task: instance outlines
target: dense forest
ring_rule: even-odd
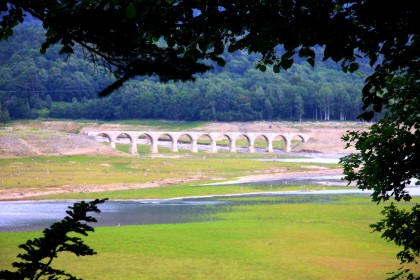
[[[254,69],[259,57],[243,52],[230,53],[225,54],[226,66],[222,68],[215,66],[212,71],[197,77],[195,82],[176,82],[160,83],[156,77],[146,77],[129,81],[118,91],[105,98],[99,98],[96,94],[113,80],[112,76],[104,69],[87,62],[81,50],[70,56],[60,55],[58,48],[51,47],[43,56],[39,51],[45,32],[38,21],[30,20],[17,27],[13,36],[7,41],[0,42],[0,122],[6,122],[11,119],[21,119],[43,117],[57,118],[114,120],[121,119],[211,120],[218,121],[289,120],[355,120],[361,111],[361,90],[365,77],[371,70],[366,63],[362,63],[358,73],[343,73],[339,65],[331,61],[321,61],[322,48],[317,48],[317,62],[315,67],[311,67],[307,62],[298,60],[290,70],[275,73],[269,69],[264,72]]]

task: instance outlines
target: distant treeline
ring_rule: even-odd
[[[6,114],[12,119],[36,118],[40,116],[57,118],[114,120],[121,119],[149,119],[237,121],[270,120],[294,120],[307,119],[330,120],[355,120],[361,111],[361,88],[370,68],[362,63],[359,73],[343,73],[339,65],[330,61],[317,61],[316,67],[312,67],[304,61],[299,60],[290,70],[276,74],[269,70],[263,72],[254,69],[259,56],[241,52],[225,55],[227,64],[224,68],[216,67],[212,71],[198,77],[195,82],[177,83],[161,83],[153,77],[131,80],[121,89],[105,98],[98,98],[96,94],[113,80],[106,70],[88,63],[84,58],[81,51],[69,57],[58,55],[58,48],[51,48],[44,56],[39,53],[40,46],[43,41],[43,29],[37,21],[29,21],[16,28],[14,36],[7,41],[0,42],[0,114]],[[321,48],[316,50],[320,59]]]

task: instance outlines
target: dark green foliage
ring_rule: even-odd
[[[346,136],[342,138],[346,141],[353,142],[357,141],[355,146],[360,152],[360,154],[353,154],[343,158],[345,179],[349,181],[355,181],[360,189],[368,189],[374,191],[372,195],[373,201],[379,202],[387,200],[391,197],[395,197],[397,201],[403,200],[407,201],[411,198],[405,189],[410,180],[420,178],[419,156],[418,144],[420,140],[418,131],[414,133],[407,129],[383,119],[377,123],[373,124],[370,131],[358,132],[351,132]],[[361,169],[357,169],[360,165]]]
[[[79,256],[85,256],[97,254],[96,252],[83,242],[82,238],[74,236],[77,234],[87,236],[89,232],[93,232],[94,228],[86,223],[93,223],[98,221],[93,217],[88,215],[89,212],[101,213],[97,205],[105,202],[107,199],[96,200],[89,202],[82,201],[71,206],[66,212],[68,215],[62,221],[55,223],[43,231],[43,237],[32,240],[28,240],[25,244],[18,246],[27,252],[16,256],[24,261],[12,263],[18,271],[10,271],[6,270],[0,271],[0,279],[65,279],[79,279],[74,276],[62,270],[52,268],[51,264],[54,259],[58,257],[58,253],[63,252],[69,252]]]
[[[6,109],[3,110],[0,102],[0,124],[5,124],[9,122],[10,120],[10,116],[8,110]]]
[[[411,197],[406,188],[410,181],[420,181],[420,94],[420,86],[418,82],[418,73],[409,70],[405,75],[387,79],[386,90],[381,97],[389,102],[383,105],[387,111],[386,116],[378,122],[372,125],[370,131],[358,132],[350,132],[342,138],[349,144],[353,143],[361,154],[353,154],[340,159],[344,166],[345,179],[350,182],[354,181],[362,189],[373,190],[372,201],[379,203],[393,198],[397,201],[410,201]],[[397,258],[403,263],[415,262],[420,253],[420,205],[416,204],[410,211],[400,210],[393,203],[383,211],[384,219],[370,226],[377,231],[383,232],[382,236],[389,241],[393,241],[404,248],[397,254]],[[409,273],[405,269],[401,273]]]
[[[22,15],[28,14],[41,20],[47,31],[41,52],[56,44],[60,44],[60,53],[73,54],[78,45],[82,46],[88,59],[98,64],[106,66],[119,79],[102,91],[101,95],[106,95],[117,89],[126,81],[136,76],[157,75],[161,81],[176,80],[195,80],[194,74],[205,72],[212,67],[207,62],[212,61],[225,66],[223,52],[243,51],[262,54],[257,68],[264,70],[271,64],[276,72],[282,69],[289,69],[296,60],[303,59],[311,65],[315,65],[316,53],[313,46],[325,46],[323,60],[330,59],[341,64],[343,71],[355,72],[359,66],[358,57],[366,57],[373,67],[377,62],[375,74],[368,79],[364,92],[364,100],[366,108],[373,104],[381,104],[382,98],[374,92],[383,85],[384,78],[400,69],[409,68],[417,63],[418,10],[414,1],[403,1],[396,5],[377,0],[357,2],[322,0],[316,1],[303,0],[265,1],[223,0],[216,2],[204,0],[194,1],[84,1],[80,0],[50,1],[32,1],[8,0],[0,9],[4,13],[0,23],[0,39],[9,38],[14,27],[23,20]],[[283,46],[282,50],[277,49],[279,45]]]
[[[386,218],[370,226],[376,231],[382,232],[382,237],[389,241],[394,241],[399,246],[403,247],[403,250],[398,253],[397,256],[401,263],[408,263],[413,262],[417,263],[416,259],[420,254],[420,205],[414,206],[411,211],[399,210],[392,202],[390,206],[385,206],[382,213]]]
[[[227,64],[224,68],[218,67],[203,75],[198,76],[195,82],[178,83],[170,82],[163,84],[152,78],[134,79],[125,83],[115,94],[107,98],[99,99],[96,94],[102,86],[110,82],[105,70],[98,67],[94,69],[87,65],[80,50],[76,49],[74,55],[67,59],[58,55],[58,47],[53,47],[44,55],[39,54],[39,45],[44,33],[38,21],[31,21],[15,28],[15,35],[4,42],[0,42],[0,102],[11,114],[12,119],[37,117],[41,113],[54,118],[115,119],[133,119],[144,118],[184,120],[214,120],[219,121],[299,119],[327,119],[354,120],[361,112],[361,102],[360,93],[364,80],[358,75],[344,74],[330,61],[317,61],[317,65],[314,69],[304,61],[298,61],[286,72],[276,74],[268,68],[265,74],[254,69],[259,57],[241,52],[222,55]],[[331,88],[331,98],[325,99],[323,94],[316,94],[321,88]],[[366,74],[370,69],[364,65],[360,70]],[[321,53],[323,49],[318,47],[316,53]],[[298,94],[302,100],[295,100]],[[71,102],[75,98],[77,103]],[[325,111],[329,107],[329,112]]]
[[[401,264],[413,262],[417,264],[418,263],[416,259],[420,256],[420,205],[416,205],[409,211],[398,209],[392,202],[390,206],[385,206],[382,212],[385,218],[371,226],[375,231],[382,232],[382,237],[389,241],[395,241],[393,242],[404,249],[397,254],[397,258],[400,260]],[[401,279],[404,277],[408,279],[420,279],[420,276],[416,276],[407,269],[402,266],[397,273],[391,273],[394,275],[389,279]]]

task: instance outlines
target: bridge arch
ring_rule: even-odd
[[[103,132],[97,132],[99,133],[95,134],[95,137],[100,136],[98,137],[102,137],[108,140],[109,146],[110,146],[115,149],[116,148],[116,144],[115,143],[116,137],[111,134],[113,133]]]
[[[254,152],[253,145],[253,138],[247,133],[236,133],[234,134],[230,134],[232,137],[232,143],[235,148],[235,150],[241,149],[245,150],[249,152]],[[245,144],[241,144],[241,141],[245,141]]]
[[[131,132],[127,131],[128,132],[120,131],[116,136],[115,140],[116,142],[121,141],[127,141],[129,145],[129,149],[128,151],[129,153],[134,155],[137,154],[137,150],[136,137],[131,134]],[[120,139],[125,139],[123,140],[118,140]]]
[[[286,152],[288,148],[289,142],[289,138],[287,134],[281,133],[273,133],[270,138],[272,150],[270,151],[273,152],[276,150],[282,150]]]
[[[137,144],[139,144],[139,142],[144,145],[149,145],[149,151],[152,152],[152,148],[155,141],[155,139],[149,133],[145,132],[139,132],[133,136],[133,141],[132,145],[136,147],[134,148],[133,146],[131,150],[133,151],[135,150],[138,155],[137,147]]]
[[[260,133],[256,133],[254,136],[254,142],[253,144],[254,150],[257,149],[262,149],[266,151],[264,152],[272,152],[272,144],[270,149],[270,141],[268,136],[266,135],[268,134]]]
[[[178,152],[176,144],[177,140],[172,133],[168,132],[160,132],[158,133],[152,134],[155,139],[152,144],[151,152],[153,153],[157,153],[159,152],[158,147],[158,142],[169,142],[171,149],[171,151]]]
[[[206,150],[209,153],[213,153],[217,152],[217,147],[215,138],[214,140],[211,134],[210,136],[210,133],[200,133],[196,135],[197,137],[197,145],[201,145],[208,146]],[[210,143],[207,143],[208,142]]]
[[[290,134],[291,140],[291,149],[294,149],[301,145],[309,140],[309,136],[307,134],[297,133],[292,133]]]
[[[232,139],[228,134],[224,133],[216,133],[212,132],[210,134],[212,138],[212,151],[214,152],[218,152],[219,150],[224,151],[228,151],[232,152]]]
[[[176,151],[178,151],[179,145],[184,145],[186,146],[186,150],[190,150],[192,152],[198,152],[193,150],[195,145],[195,149],[197,149],[197,144],[194,145],[194,138],[193,137],[190,133],[184,133],[180,132],[175,139],[175,136],[174,139],[176,147]],[[175,151],[174,148],[172,151],[176,152]],[[176,142],[175,140],[176,139]]]

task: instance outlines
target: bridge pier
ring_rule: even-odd
[[[210,148],[209,152],[212,153],[217,153],[217,145],[216,140],[211,140]]]
[[[236,153],[237,152],[236,148],[236,144],[233,140],[230,144],[229,152]]]
[[[248,141],[248,152],[251,153],[255,153],[255,142],[256,136],[252,134],[248,134],[248,136],[246,136],[246,137]]]
[[[274,152],[273,145],[273,139],[271,138],[267,138],[267,152],[270,153]]]
[[[291,142],[292,138],[290,134],[284,134],[283,137],[285,141],[285,152],[291,152]]]
[[[172,141],[171,146],[171,151],[174,152],[178,152],[178,145],[177,141]]]
[[[137,145],[136,139],[132,139],[131,143],[130,144],[129,153],[133,155],[137,155],[138,154]]]
[[[217,141],[219,134],[217,133],[209,133],[208,136],[210,140],[210,147],[208,151],[210,153],[217,153]]]
[[[192,139],[191,146],[191,152],[196,153],[198,152],[197,139]]]
[[[158,153],[158,144],[157,142],[159,141],[155,140],[151,142],[153,143],[152,144],[150,150],[151,153],[156,154]]]

